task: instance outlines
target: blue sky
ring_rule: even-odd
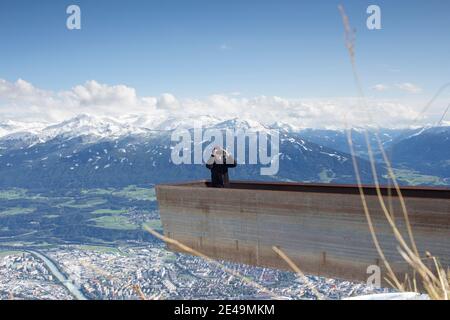
[[[268,105],[267,114],[274,108],[282,109],[286,119],[316,114],[318,124],[323,113],[336,113],[338,109],[323,107],[349,104],[338,99],[357,96],[347,52],[344,45],[343,25],[337,6],[343,4],[356,32],[356,58],[361,80],[372,105],[382,105],[381,113],[392,109],[391,122],[396,123],[396,117],[414,118],[414,113],[445,83],[450,82],[450,1],[434,0],[392,0],[388,1],[342,0],[288,1],[268,0],[141,0],[49,1],[1,0],[0,7],[0,113],[6,118],[29,113],[32,118],[51,108],[56,110],[49,118],[73,105],[72,116],[79,106],[91,111],[115,104],[119,106],[128,105],[133,112],[150,108],[185,109],[211,104],[231,110],[252,107],[259,103]],[[80,5],[82,15],[82,30],[66,29],[66,8],[72,4]],[[367,8],[371,3],[381,7],[382,30],[368,30],[366,26]],[[448,90],[431,111],[437,119],[450,98]],[[321,102],[301,103],[292,99],[317,99]],[[239,95],[240,101],[232,100]]]
[[[156,95],[167,92],[186,97],[195,97],[224,92],[240,92],[246,95],[275,95],[290,97],[348,96],[354,94],[354,87],[343,42],[342,24],[337,8],[338,3],[343,3],[353,25],[357,31],[357,57],[364,84],[370,86],[380,83],[413,83],[432,91],[450,79],[450,38],[450,2],[437,0],[419,1],[338,1],[330,0],[308,1],[266,1],[262,0],[238,1],[233,0],[157,1],[46,1],[2,0],[0,6],[0,34],[2,53],[0,64],[0,78],[11,81],[22,78],[39,87],[54,90],[66,89],[91,79],[110,84],[123,83],[136,88],[141,95]],[[382,10],[382,30],[369,31],[365,28],[366,9],[369,4],[378,4]],[[82,30],[70,31],[66,29],[66,6],[77,3],[82,9]]]

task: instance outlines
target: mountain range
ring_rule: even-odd
[[[240,165],[231,171],[231,179],[293,181],[342,183],[355,183],[355,176],[346,131],[335,129],[294,128],[284,123],[262,124],[250,119],[219,119],[207,116],[154,119],[143,116],[129,116],[119,119],[81,115],[58,123],[28,123],[17,121],[0,122],[0,187],[53,188],[70,188],[117,187],[133,184],[142,185],[185,180],[209,178],[209,171],[202,165],[187,164],[175,165],[171,160],[171,153],[175,143],[170,140],[174,129],[192,129],[194,123],[202,123],[203,127],[217,130],[236,129],[259,131],[277,130],[280,134],[279,170],[275,176],[260,176],[261,165]],[[401,184],[450,185],[450,126],[397,129],[355,128],[351,130],[351,136],[361,176],[364,183],[373,183],[366,138],[372,148],[379,180],[384,184],[388,183],[384,162],[379,149],[379,143],[384,147]],[[202,141],[204,148],[209,141]]]

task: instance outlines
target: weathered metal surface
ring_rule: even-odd
[[[273,251],[272,246],[278,246],[306,273],[365,282],[368,276],[367,271],[368,265],[378,265],[384,270],[370,233],[357,186],[339,185],[246,182],[234,182],[229,189],[209,188],[205,180],[178,184],[156,186],[156,190],[164,232],[166,236],[177,240],[210,257],[254,265],[288,269],[287,264]],[[401,188],[405,199],[415,239],[420,252],[424,257],[426,250],[438,257],[444,266],[450,266],[450,189],[428,188]],[[412,272],[398,253],[398,244],[383,212],[374,187],[365,185],[364,189],[378,239],[385,254],[397,273],[402,274]],[[387,208],[393,211],[395,220],[404,238],[409,241],[399,200],[394,190],[381,188]],[[177,247],[170,246],[171,250],[180,251]]]

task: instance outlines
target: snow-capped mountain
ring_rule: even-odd
[[[37,122],[24,122],[9,120],[1,122],[0,123],[0,138],[4,136],[13,134],[18,133],[34,133],[36,134],[43,129],[46,125],[45,123]]]
[[[384,149],[388,149],[391,146],[411,135],[418,134],[424,129],[422,128],[388,129],[382,128],[378,129],[370,128],[366,129],[362,128],[352,128],[350,131],[354,149],[357,155],[368,159],[368,149],[366,141],[366,133],[373,152],[376,156],[380,154],[379,140]],[[300,133],[308,140],[343,152],[350,153],[350,148],[348,142],[348,132],[345,130],[337,130],[315,129],[300,129]]]
[[[10,122],[1,125],[3,135],[0,139],[0,186],[46,187],[91,186],[111,186],[135,184],[143,184],[191,179],[208,178],[210,173],[201,165],[173,165],[171,155],[174,144],[171,140],[171,133],[176,129],[189,129],[200,125],[222,131],[226,129],[265,132],[276,129],[280,132],[279,170],[275,176],[260,176],[261,165],[240,165],[232,173],[232,178],[292,181],[312,181],[350,183],[355,183],[354,173],[345,132],[336,130],[317,130],[309,129],[297,131],[284,123],[262,124],[250,119],[222,119],[206,116],[202,118],[161,118],[155,119],[146,116],[132,115],[118,119],[82,115],[56,124],[37,124]],[[387,150],[403,150],[402,154],[407,154],[412,142],[416,154],[425,142],[429,148],[435,146],[434,158],[444,157],[448,160],[448,154],[439,149],[448,145],[448,127],[423,130],[418,129],[404,130],[380,130],[380,136],[384,145]],[[352,135],[357,153],[359,165],[364,182],[371,183],[372,175],[369,163],[366,158],[364,134],[359,130],[353,130]],[[414,154],[403,158],[394,153],[394,165],[398,164],[403,169],[408,168],[408,163],[412,164],[411,169],[420,171]],[[435,163],[437,167],[433,174],[448,182],[447,161],[442,159]],[[380,163],[376,168],[382,182],[386,170]],[[374,143],[373,132],[368,132],[372,143]],[[428,142],[422,141],[419,137],[427,137]],[[410,143],[403,149],[399,148],[405,143]],[[430,139],[437,139],[435,143],[430,143]],[[203,147],[207,146],[207,141],[203,141]],[[246,155],[250,151],[246,145]]]
[[[227,129],[265,132],[272,129],[252,120],[244,119],[236,119],[222,120],[210,117],[203,119],[160,119],[156,128],[150,128],[148,124],[156,124],[157,120],[140,117],[131,117],[124,119],[99,118],[82,115],[60,123],[46,126],[37,132],[29,132],[26,140],[12,139],[14,134],[5,135],[0,140],[0,173],[2,177],[0,185],[37,187],[52,186],[64,187],[68,186],[117,185],[142,184],[176,180],[208,178],[210,173],[201,165],[176,165],[172,163],[171,154],[174,144],[171,140],[172,130],[191,127],[200,124],[222,131]],[[309,142],[296,133],[280,129],[280,169],[275,176],[261,176],[260,171],[261,165],[240,165],[232,174],[235,178],[304,181],[353,182],[352,175],[353,168],[348,155],[328,147]],[[361,159],[361,169],[366,180],[370,178],[370,169],[367,161]],[[203,148],[209,143],[204,140]],[[249,154],[248,144],[245,153]]]
[[[14,122],[15,126],[9,130],[9,128],[5,127],[0,137],[4,139],[18,138],[21,135],[36,136],[42,143],[58,137],[67,138],[82,136],[90,137],[99,139],[110,138],[115,138],[129,134],[143,133],[143,129],[126,122],[120,122],[111,118],[91,116],[83,114],[62,122],[54,124],[34,124]]]
[[[115,138],[126,135],[169,131],[179,129],[191,129],[195,127],[222,129],[239,129],[257,131],[266,131],[272,128],[281,128],[285,130],[286,125],[277,123],[270,126],[264,125],[252,119],[240,119],[236,118],[223,120],[212,116],[178,117],[153,118],[148,116],[140,115],[128,115],[121,118],[103,117],[82,114],[73,118],[57,123],[52,124],[40,123],[30,123],[14,121],[8,121],[0,124],[0,139],[13,134],[30,134],[38,136],[43,141],[47,141],[58,136],[65,137],[88,136],[97,137],[98,139]]]
[[[448,179],[450,176],[450,126],[430,127],[421,129],[417,132],[406,136],[388,149],[388,151],[391,156],[393,163],[400,167],[412,168],[417,171],[427,174],[443,177]]]
[[[102,118],[85,115],[81,115],[57,124],[48,126],[43,129],[40,135],[45,141],[60,136],[68,137],[83,136],[92,136],[102,138],[106,138],[110,137],[112,138],[135,132],[136,128],[132,128],[130,125],[124,124],[108,118]]]
[[[38,122],[32,123],[8,120],[0,123],[0,139],[17,138],[35,135],[43,142],[59,137],[71,138],[81,136],[90,136],[94,139],[114,139],[128,135],[133,135],[163,132],[179,129],[190,129],[196,127],[222,129],[258,131],[263,132],[275,129],[281,132],[300,133],[306,140],[349,153],[346,130],[340,130],[303,128],[296,128],[287,123],[276,121],[272,123],[261,123],[252,119],[244,119],[238,118],[226,119],[210,116],[176,116],[155,117],[144,115],[126,115],[120,118],[104,117],[82,114],[73,118],[57,123],[46,123]],[[366,150],[364,132],[368,133],[370,142],[376,144],[376,133],[386,148],[401,140],[420,135],[426,131],[433,130],[447,131],[448,125],[439,127],[423,127],[407,129],[395,129],[353,128],[351,131],[356,151],[362,153]]]
[[[242,120],[244,119],[233,118],[233,119],[222,121],[213,125],[214,129],[221,129],[242,130],[262,132],[267,132],[271,130],[269,129],[279,129],[274,127],[268,126],[266,126],[254,120],[248,119]]]
[[[57,137],[62,138],[72,138],[82,136],[91,138],[90,141],[97,140],[114,139],[128,135],[133,135],[146,134],[171,131],[178,129],[191,129],[195,127],[223,129],[266,130],[265,126],[253,120],[230,119],[225,120],[209,116],[152,118],[144,115],[128,115],[121,118],[101,117],[82,114],[73,118],[54,124],[20,122],[16,121],[8,121],[0,124],[0,139],[7,139],[19,137],[20,135],[27,136],[34,136],[43,143]]]

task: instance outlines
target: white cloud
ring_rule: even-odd
[[[56,92],[43,90],[36,88],[31,84],[21,79],[13,83],[0,79],[0,114],[6,118],[19,118],[27,120],[32,120],[36,119],[50,121],[56,121],[82,113],[92,113],[115,115],[119,115],[124,113],[145,112],[155,108],[156,104],[156,99],[152,97],[138,97],[134,88],[123,85],[110,86],[93,81],[88,81],[84,84],[75,86],[72,90]]]
[[[124,85],[112,85],[101,84],[95,81],[89,81],[82,85],[78,85],[69,90],[57,92],[42,90],[23,80],[19,80],[13,83],[0,79],[0,119],[56,122],[81,114],[115,117],[125,117],[131,115],[143,115],[151,120],[152,125],[166,120],[171,117],[201,119],[210,116],[224,120],[232,118],[250,119],[266,124],[278,122],[290,124],[295,127],[336,127],[372,125],[376,124],[389,127],[406,126],[418,116],[418,110],[423,106],[416,104],[404,104],[398,101],[369,99],[367,103],[369,109],[363,108],[360,100],[355,98],[299,99],[291,99],[275,96],[258,96],[250,98],[232,94],[218,94],[199,99],[180,99],[169,93],[165,93],[158,97],[139,97],[135,89]]]
[[[158,108],[166,110],[176,110],[180,109],[180,103],[177,98],[173,95],[169,93],[163,93],[159,99],[157,99],[157,104],[156,104]]]
[[[93,81],[88,81],[83,85],[79,85],[73,88],[72,91],[66,94],[76,99],[80,105],[106,105],[117,104],[128,105],[137,103],[137,97],[135,89],[123,85],[109,86]]]
[[[414,83],[404,82],[406,83],[402,83],[396,84],[396,87],[401,90],[410,93],[414,93],[414,94],[422,92],[422,88],[417,85],[413,84]]]
[[[381,92],[385,91],[389,89],[389,86],[384,84],[377,84],[373,86],[372,89],[376,91]]]

